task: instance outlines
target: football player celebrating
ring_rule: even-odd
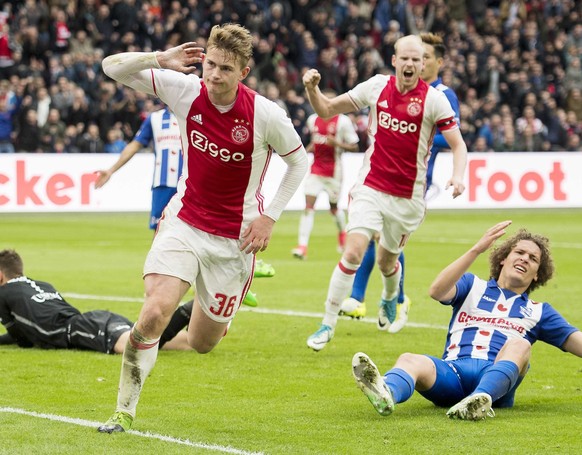
[[[175,113],[183,143],[184,165],[177,192],[166,208],[144,266],[145,301],[124,350],[116,410],[110,419],[97,430],[108,433],[131,429],[143,384],[156,363],[159,340],[181,299],[193,285],[197,290],[188,329],[188,342],[198,353],[208,353],[220,342],[237,312],[253,278],[256,253],[268,248],[274,225],[306,174],[308,166],[306,151],[286,112],[274,103],[245,86],[242,82],[250,72],[253,38],[249,30],[237,24],[226,24],[212,26],[205,53],[193,41],[158,52],[126,52],[108,56],[103,61],[103,71],[113,79],[132,88],[160,98]],[[262,184],[274,150],[288,166],[270,205],[265,206]],[[202,78],[193,73],[202,61]]]

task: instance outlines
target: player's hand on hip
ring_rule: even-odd
[[[182,73],[189,74],[195,71],[196,69],[195,65],[202,62],[204,56],[202,47],[197,46],[196,42],[188,42],[177,46],[173,47],[163,51],[156,52],[156,59],[161,68],[174,70]]]
[[[303,81],[304,86],[308,89],[314,89],[319,83],[321,79],[321,76],[319,72],[315,69],[308,69],[304,74],[302,79]]]
[[[251,222],[242,235],[242,242],[240,250],[248,254],[255,254],[261,251],[265,251],[268,246],[271,237],[273,226],[275,222],[274,220],[264,215],[262,215]]]

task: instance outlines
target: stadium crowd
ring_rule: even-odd
[[[582,2],[569,0],[240,0],[29,0],[4,2],[0,16],[0,152],[75,153],[119,153],[136,132],[146,115],[160,107],[149,97],[114,82],[103,74],[100,63],[105,56],[116,52],[160,50],[193,40],[204,46],[211,26],[229,21],[243,24],[253,32],[255,49],[251,72],[244,83],[285,107],[304,142],[308,143],[306,121],[312,110],[304,95],[301,77],[306,68],[317,67],[322,76],[320,87],[342,93],[379,72],[390,73],[395,40],[404,35],[429,31],[443,35],[448,51],[442,73],[443,82],[457,92],[460,103],[462,133],[470,151],[488,152],[529,151],[582,151]],[[366,146],[367,111],[351,117],[358,128],[362,152]]]

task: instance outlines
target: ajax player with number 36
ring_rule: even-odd
[[[304,178],[308,167],[306,151],[290,120],[280,107],[246,87],[242,82],[250,70],[248,63],[252,56],[252,36],[248,30],[236,23],[212,27],[205,54],[193,41],[159,52],[129,52],[109,56],[103,60],[103,71],[113,79],[135,89],[159,97],[176,114],[183,143],[184,163],[177,194],[170,202],[159,224],[158,230],[145,262],[143,274],[146,294],[144,304],[124,350],[116,412],[98,431],[108,433],[125,431],[131,428],[143,383],[156,362],[159,339],[179,302],[191,286],[196,286],[196,295],[188,330],[188,342],[199,354],[211,351],[223,337],[251,283],[256,253],[267,249],[274,224]],[[287,170],[270,205],[265,208],[261,187],[273,150],[287,163]],[[196,76],[194,65],[202,62],[203,78]]]
[[[429,151],[437,128],[442,132],[453,153],[453,172],[445,188],[453,187],[453,198],[464,192],[463,178],[466,166],[467,149],[455,120],[455,114],[445,95],[420,79],[424,63],[424,49],[420,37],[410,35],[400,38],[395,44],[395,53],[392,60],[396,75],[376,75],[346,93],[333,98],[326,97],[318,87],[321,77],[317,70],[311,69],[304,74],[303,81],[309,101],[318,115],[325,118],[370,107],[368,130],[371,140],[355,185],[351,189],[346,244],[342,258],[333,271],[325,304],[325,315],[319,329],[307,339],[307,345],[318,352],[333,338],[342,302],[351,292],[355,274],[360,265],[370,240],[376,232],[380,232],[377,260],[382,277],[383,289],[378,325],[389,324],[386,309],[397,301],[401,270],[397,259],[409,237],[418,227],[424,218],[426,207],[424,198]]]

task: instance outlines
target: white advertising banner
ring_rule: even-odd
[[[117,159],[118,155],[100,154],[96,155],[78,154],[65,155],[41,154],[0,154],[0,212],[17,212],[150,211],[150,191],[154,158],[149,152],[137,155],[114,175],[102,189],[95,189],[96,170],[109,168]],[[439,155],[433,178],[434,186],[427,196],[429,209],[542,208],[582,207],[582,153],[469,153],[465,180],[466,190],[460,197],[453,199],[450,190],[443,190],[452,168],[452,156],[449,152]],[[343,157],[344,165],[344,181],[340,206],[347,207],[348,191],[355,180],[363,158],[362,154],[345,153]],[[270,164],[263,187],[266,203],[269,203],[285,171],[285,163],[275,155]],[[304,208],[304,197],[302,186],[288,205],[288,210],[300,210]],[[327,195],[322,194],[318,199],[316,209],[328,209]]]
[[[96,171],[109,168],[118,159],[119,155],[99,154],[0,154],[0,212],[49,212],[120,211],[150,211],[151,189],[153,174],[154,159],[151,153],[136,154],[131,161],[114,174],[108,183],[102,189],[95,189],[94,183],[97,178]]]

